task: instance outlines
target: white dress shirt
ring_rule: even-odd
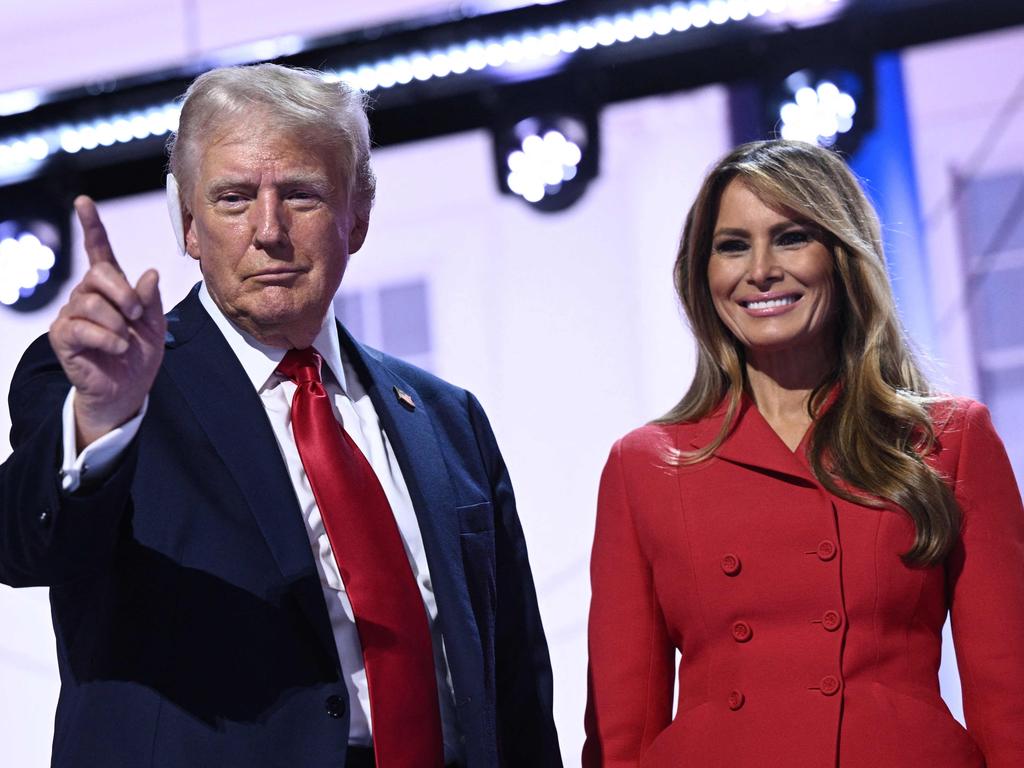
[[[371,745],[372,731],[368,688],[361,648],[352,608],[292,433],[290,411],[296,384],[275,372],[286,350],[264,346],[233,324],[218,308],[203,284],[198,297],[234,352],[262,401],[295,491],[319,575],[351,705],[350,744]],[[354,369],[342,354],[333,312],[328,313],[312,345],[323,359],[322,379],[340,423],[368,460],[378,478],[394,514],[408,559],[428,615],[434,653],[446,762],[462,761],[462,751],[456,721],[451,681],[437,617],[437,608],[418,522],[402,472],[373,405]],[[76,455],[72,389],[64,407],[64,459],[61,475],[65,492],[74,491],[83,477],[105,475],[137,432],[146,408],[129,422],[101,438]]]

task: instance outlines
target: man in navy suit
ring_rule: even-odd
[[[271,768],[561,766],[552,714],[550,662],[509,478],[485,415],[472,395],[407,364],[360,345],[333,319],[332,302],[349,259],[365,239],[374,190],[362,94],[303,71],[261,65],[215,70],[197,79],[187,92],[170,162],[184,249],[201,267],[203,281],[165,317],[153,269],[131,286],[119,268],[92,200],[75,200],[91,265],[50,329],[25,352],[10,389],[13,455],[0,467],[0,580],[13,586],[49,585],[61,680],[52,761],[53,766]],[[358,559],[366,518],[389,536],[390,555]],[[332,495],[334,450],[361,476]],[[391,582],[401,582],[414,603],[396,612]],[[329,421],[308,421],[311,402]]]

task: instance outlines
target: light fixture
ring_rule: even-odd
[[[804,68],[792,72],[774,85],[765,85],[763,100],[765,135],[776,135],[785,139],[805,141],[849,153],[855,151],[864,135],[873,128],[874,114],[873,72],[871,61],[859,61],[830,67]]]
[[[468,76],[488,70],[553,67],[581,51],[603,47],[631,45],[653,38],[675,35],[710,26],[720,26],[773,17],[785,24],[796,15],[831,12],[847,0],[678,0],[647,5],[618,12],[593,15],[545,26],[523,28],[499,36],[471,37],[443,47],[409,49],[384,57],[358,62],[344,68],[324,71],[325,81],[344,81],[368,92],[446,78]],[[176,129],[179,107],[176,103],[164,102],[135,110],[98,116],[93,120],[45,126],[19,135],[0,136],[0,183],[31,175],[36,166],[54,155],[80,153],[163,135]],[[0,94],[0,112],[26,112],[42,98],[38,93]],[[299,44],[290,36],[284,46],[254,47],[248,54],[280,55],[294,51]],[[236,61],[240,55],[235,51],[225,60]]]
[[[518,196],[533,207],[546,212],[563,210],[580,198],[588,184],[597,174],[599,148],[596,116],[562,115],[549,114],[522,119],[496,133],[494,146],[499,185],[503,192]]]
[[[0,222],[0,306],[18,311],[32,311],[45,305],[56,295],[69,273],[66,244],[70,228],[70,208],[64,209],[38,198],[30,202],[26,201],[3,205],[5,216]]]
[[[779,107],[780,132],[781,138],[801,140],[827,147],[834,146],[841,134],[849,133],[853,127],[858,105],[853,94],[841,88],[829,78],[814,82],[805,70],[790,76],[785,83],[794,96]],[[860,87],[849,90],[860,91]]]

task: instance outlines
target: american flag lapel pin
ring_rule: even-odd
[[[409,394],[397,386],[393,386],[394,393],[398,401],[409,411],[414,411],[416,407],[415,403]]]

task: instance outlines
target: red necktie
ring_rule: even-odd
[[[425,607],[413,575],[392,510],[375,473],[363,454],[337,421],[328,395],[323,388],[320,375],[321,357],[311,348],[289,351],[277,370],[298,385],[290,408],[294,438],[354,612],[368,681],[376,768],[440,768],[443,764],[443,742],[431,639]]]

